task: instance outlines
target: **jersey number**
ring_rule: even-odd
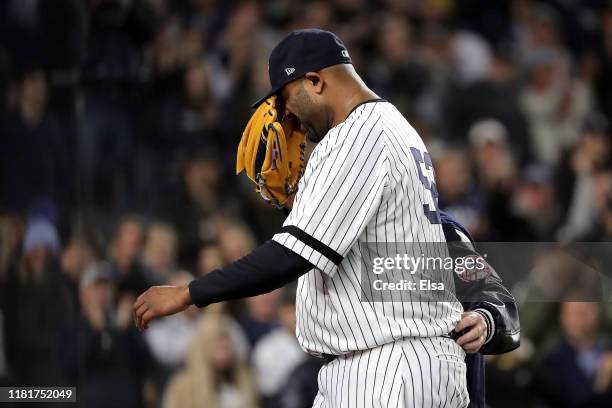
[[[432,224],[441,224],[438,206],[438,194],[435,182],[428,179],[421,169],[421,164],[424,164],[425,170],[433,169],[431,157],[428,152],[421,152],[418,148],[411,147],[411,151],[417,166],[419,178],[424,187],[431,193],[433,201],[433,209],[430,208],[430,204],[426,203],[423,203],[423,208],[425,215]]]

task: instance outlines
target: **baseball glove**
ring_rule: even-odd
[[[245,170],[247,175],[256,185],[256,190],[264,200],[277,207],[282,208],[289,197],[297,191],[298,182],[304,172],[305,166],[304,162],[305,136],[300,130],[297,122],[291,117],[285,117],[279,123],[278,112],[283,110],[277,108],[277,96],[272,96],[259,106],[250,119],[243,133],[237,152],[236,175]]]

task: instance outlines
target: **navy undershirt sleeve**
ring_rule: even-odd
[[[294,280],[314,268],[312,264],[286,247],[274,241],[269,240],[241,259],[220,269],[216,269],[209,273],[192,281],[189,285],[189,290],[192,303],[199,307],[203,307],[213,303],[227,300],[254,296],[269,292]]]

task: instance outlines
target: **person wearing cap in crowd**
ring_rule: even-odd
[[[482,198],[485,211],[480,212],[481,218],[477,228],[473,230],[475,236],[484,240],[509,241],[522,241],[534,239],[534,234],[527,222],[518,215],[514,206],[514,196],[520,180],[519,175],[518,163],[516,157],[517,152],[512,151],[509,144],[510,136],[505,125],[493,118],[486,118],[473,123],[468,132],[468,139],[470,143],[472,160],[475,166],[475,171],[480,197]]]
[[[72,325],[66,328],[60,333],[58,350],[59,359],[69,384],[77,386],[79,402],[85,407],[127,407],[140,406],[143,375],[150,368],[152,359],[142,336],[129,324],[131,316],[130,303],[126,302],[116,301],[116,286],[113,280],[112,266],[103,260],[91,264],[85,269],[80,279],[79,288],[82,316]]]
[[[597,229],[598,222],[597,217],[604,211],[606,190],[611,190],[610,179],[612,164],[609,121],[604,115],[598,112],[592,112],[583,123],[581,134],[574,149],[570,154],[567,165],[560,169],[565,188],[561,193],[561,201],[567,203],[567,211],[565,223],[558,233],[558,238],[565,241],[583,239]]]
[[[23,244],[23,260],[16,270],[9,271],[6,294],[6,347],[9,367],[13,370],[14,382],[21,385],[58,384],[62,379],[61,372],[54,351],[57,344],[57,332],[65,323],[70,321],[75,314],[76,305],[72,304],[69,290],[59,268],[59,256],[61,245],[56,228],[48,219],[41,217],[34,217],[27,222]]]
[[[560,211],[558,203],[556,199],[555,192],[553,172],[551,168],[542,164],[534,164],[526,167],[522,173],[521,181],[515,194],[515,200],[514,207],[517,215],[525,221],[534,237],[538,241],[554,241],[556,229],[560,221]]]
[[[475,164],[479,184],[485,191],[494,190],[508,191],[512,189],[516,181],[517,174],[517,165],[508,144],[508,133],[506,127],[500,122],[494,119],[489,118],[475,122],[470,128],[468,132],[468,137],[471,148],[471,154]]]

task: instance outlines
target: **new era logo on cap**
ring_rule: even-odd
[[[271,96],[279,92],[283,86],[308,72],[316,72],[333,65],[342,64],[352,64],[347,48],[336,35],[330,32],[318,29],[304,29],[291,32],[273,49],[269,59],[268,67],[271,90],[262,98],[251,106],[254,108]]]

